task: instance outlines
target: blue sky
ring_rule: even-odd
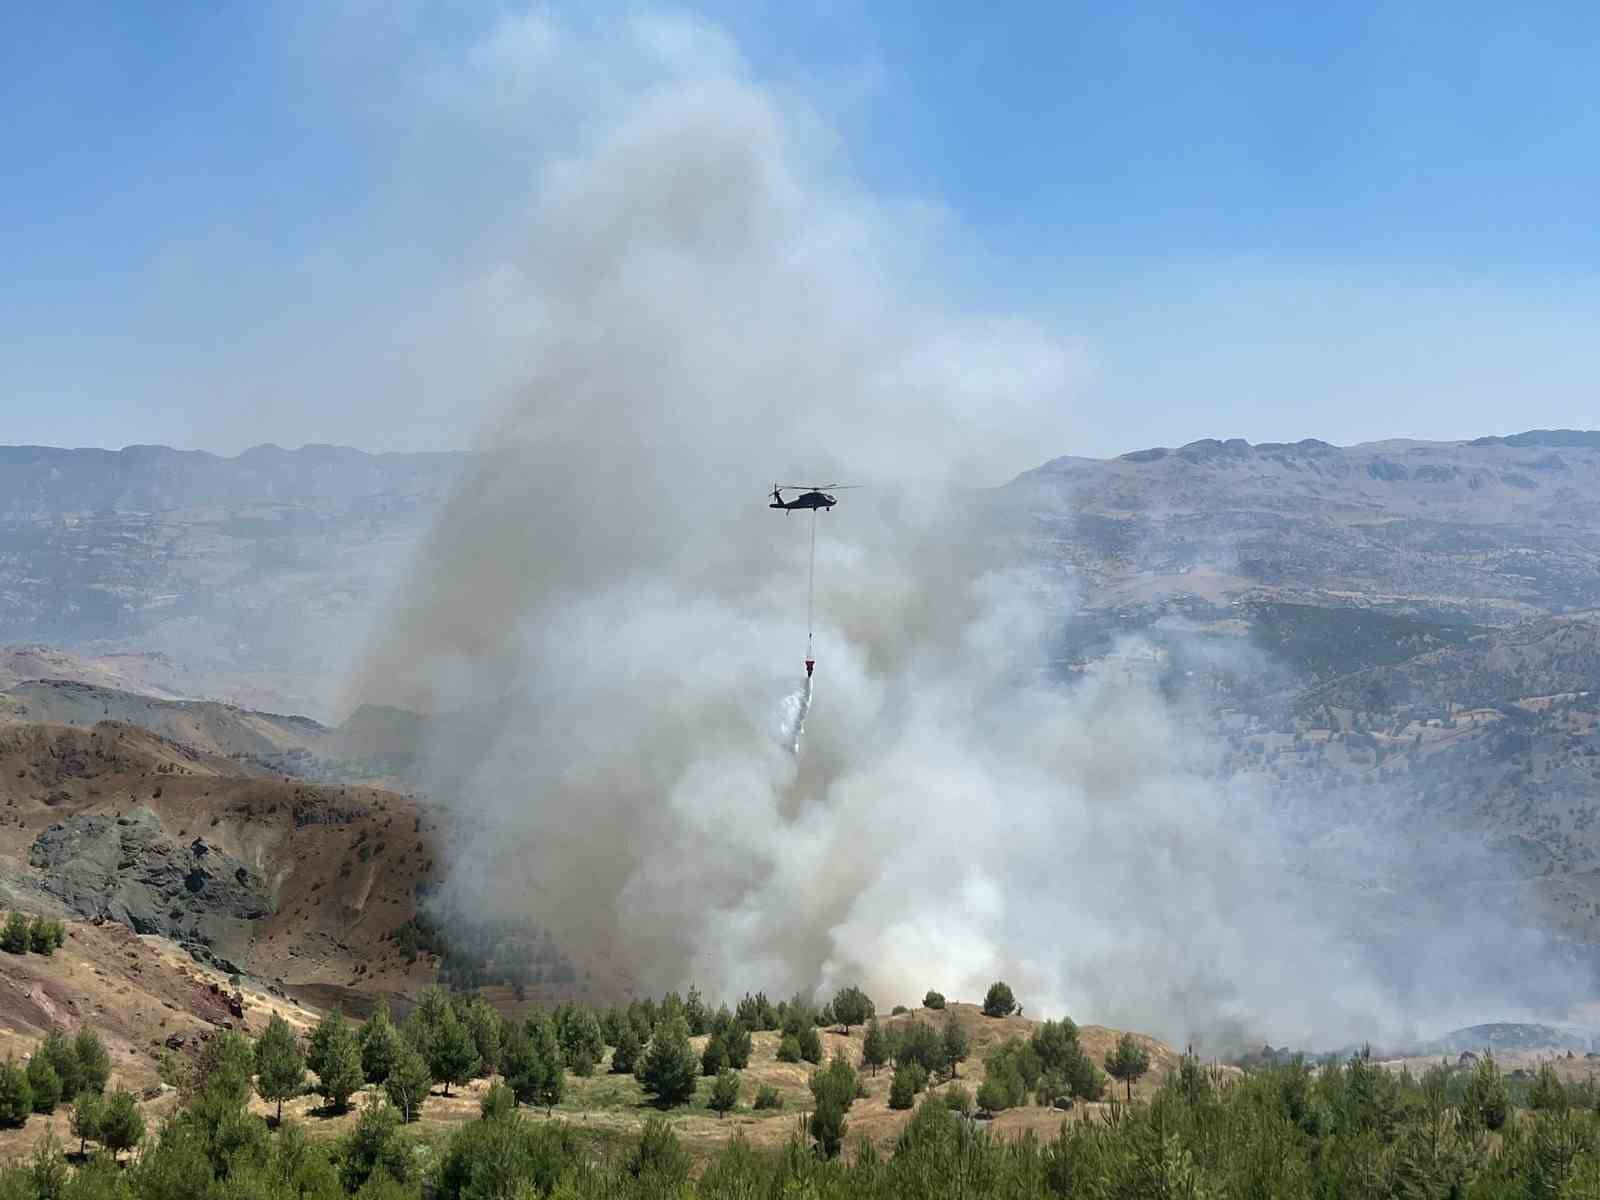
[[[611,49],[618,22],[662,12],[699,29],[698,70],[710,45],[804,120],[830,171],[873,200],[925,213],[937,232],[911,281],[962,305],[1036,321],[1079,347],[1087,367],[1073,394],[1075,444],[1054,451],[1099,454],[1202,437],[1295,438],[1460,437],[1539,426],[1594,426],[1600,358],[1600,7],[1584,4],[873,4],[548,7],[351,3],[14,5],[0,19],[0,263],[0,441],[113,446],[149,440],[233,452],[255,442],[341,441],[384,450],[468,445],[483,402],[516,369],[508,342],[476,343],[485,301],[461,282],[511,246],[538,176],[617,90],[649,86],[649,71]],[[495,73],[495,54],[532,18],[560,21],[582,53],[524,88]]]

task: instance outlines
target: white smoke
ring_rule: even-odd
[[[1150,690],[1106,677],[1064,688],[1036,673],[1054,616],[1036,574],[989,535],[972,484],[991,484],[1070,447],[1072,392],[1082,361],[1070,342],[1022,320],[971,313],[896,283],[911,246],[892,215],[836,184],[772,96],[745,79],[720,40],[697,76],[678,38],[672,56],[574,156],[545,166],[519,254],[493,270],[517,285],[530,376],[485,423],[482,465],[445,510],[355,684],[359,698],[439,710],[473,704],[492,709],[500,734],[482,758],[431,746],[432,771],[491,831],[457,847],[448,882],[479,909],[530,912],[619,978],[653,991],[697,981],[713,997],[863,983],[882,1004],[916,999],[929,986],[966,999],[1003,976],[1033,1014],[1065,1012],[1182,1037],[1236,1027],[1279,1038],[1362,1036],[1398,1019],[1393,999],[1312,893],[1285,873],[1283,848],[1251,801],[1215,780],[1206,753]],[[772,481],[818,477],[868,484],[817,519],[817,700],[792,690],[806,613],[806,527],[763,502]]]

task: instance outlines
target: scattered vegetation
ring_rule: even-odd
[[[1509,1082],[1491,1056],[1417,1076],[1386,1071],[1366,1051],[1315,1067],[1297,1059],[1226,1076],[1185,1055],[1147,1100],[1132,1101],[1133,1087],[1152,1067],[1146,1044],[1126,1034],[1103,1061],[1125,1096],[1096,1117],[1064,1119],[1053,1139],[1002,1139],[969,1118],[1025,1105],[1100,1097],[1108,1081],[1084,1051],[1072,1021],[1051,1021],[988,1047],[978,1094],[953,1081],[917,1103],[932,1077],[952,1078],[960,1062],[957,1014],[883,1024],[869,1017],[864,1042],[877,1042],[894,1065],[890,1107],[915,1111],[886,1155],[850,1137],[850,1113],[866,1082],[842,1051],[811,1073],[809,1111],[782,1154],[760,1155],[740,1138],[698,1167],[665,1121],[652,1117],[636,1141],[598,1145],[577,1122],[527,1120],[522,1105],[555,1106],[568,1065],[556,1015],[536,1011],[519,1023],[497,1018],[493,1033],[474,1037],[474,1001],[430,991],[401,1028],[381,1010],[359,1032],[341,1017],[328,1016],[302,1048],[289,1026],[276,1019],[255,1043],[235,1031],[219,1033],[196,1056],[178,1111],[150,1130],[134,1096],[120,1087],[104,1095],[110,1060],[92,1031],[49,1035],[23,1066],[13,1058],[0,1066],[0,1119],[19,1124],[41,1109],[39,1094],[72,1095],[71,1127],[81,1160],[75,1168],[52,1137],[40,1143],[31,1160],[0,1168],[3,1200],[178,1200],[191,1195],[273,1200],[487,1200],[503,1196],[690,1200],[755,1196],[932,1200],[954,1194],[1116,1200],[1131,1197],[1458,1197],[1468,1200],[1600,1195],[1600,1096],[1591,1085],[1566,1083],[1553,1067]],[[363,1074],[371,1046],[382,1046],[383,1088],[370,1092],[349,1134],[316,1141],[292,1121],[265,1122],[245,1106],[253,1090],[271,1103],[302,1087],[306,1062],[318,1075]],[[662,1003],[637,1016],[648,1035],[637,1065],[641,1086],[664,1107],[692,1098],[702,1065],[689,1046],[687,1003]],[[478,1119],[420,1140],[406,1131],[433,1083],[456,1083],[469,1056],[484,1075],[496,1064],[506,1075],[478,1093]],[[724,1064],[705,1093],[705,1108],[723,1117],[741,1104],[741,1076]],[[727,1011],[700,1014],[704,1036],[727,1039],[744,1026]],[[589,1015],[599,1027],[638,1037],[633,1014]],[[755,1112],[780,1111],[784,1096],[768,1082],[752,1098]],[[805,1005],[787,1004],[782,1017],[796,1043]]]
[[[423,953],[439,959],[439,981],[446,986],[466,990],[497,984],[520,989],[535,984],[571,983],[577,978],[576,969],[555,944],[549,930],[510,920],[487,920],[452,912],[440,916],[423,910],[391,931],[388,937],[407,960],[414,963]]]
[[[0,927],[0,950],[17,956],[31,952],[48,956],[65,943],[65,927],[63,922],[38,915],[31,916],[13,909]]]

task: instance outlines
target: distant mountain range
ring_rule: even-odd
[[[292,452],[266,443],[229,458],[202,451],[183,451],[160,445],[131,446],[118,450],[0,446],[0,521],[14,522],[135,512],[153,514],[192,509],[275,506],[314,511],[386,511],[436,503],[453,484],[469,456],[462,452],[371,454],[346,447],[310,444]]]
[[[1027,522],[1036,560],[1068,570],[1082,602],[1093,608],[1141,607],[1183,596],[1221,603],[1249,598],[1367,608],[1435,620],[1506,624],[1550,613],[1600,606],[1600,432],[1553,430],[1448,443],[1395,440],[1341,448],[1316,440],[1285,443],[1203,440],[1176,449],[1152,448],[1108,460],[1061,457],[1023,475],[1001,491],[1009,512]]]
[[[1600,432],[1555,430],[1455,442],[1388,441],[1344,448],[1313,440],[1253,445],[1238,439],[1141,450],[1111,460],[1059,457],[988,494],[1033,563],[1054,572],[1081,628],[1099,618],[1138,627],[1175,615],[1220,620],[1235,604],[1272,603],[1363,609],[1429,622],[1496,627],[1600,604]],[[293,451],[266,444],[232,457],[151,445],[109,450],[0,446],[0,643],[43,643],[94,654],[164,652],[190,672],[191,695],[224,696],[259,707],[339,719],[335,682],[400,571],[472,457],[464,452],[375,455],[344,447],[309,445]]]
[[[166,653],[188,672],[188,695],[222,695],[266,708],[332,716],[345,662],[360,642],[372,615],[470,458],[461,453],[371,455],[350,448],[311,445],[291,452],[268,444],[231,458],[158,446],[133,446],[120,451],[0,446],[0,642],[50,643],[96,654],[123,651]]]

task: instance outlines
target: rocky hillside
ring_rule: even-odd
[[[280,983],[406,987],[417,964],[392,938],[415,917],[417,896],[434,871],[431,830],[410,798],[365,788],[323,788],[270,775],[128,725],[105,722],[88,729],[21,724],[0,730],[0,905],[117,921],[140,933],[161,934],[185,946],[198,959]]]
[[[363,636],[389,586],[464,465],[456,454],[370,455],[339,447],[309,446],[297,451],[261,446],[232,458],[151,446],[114,451],[0,446],[0,642],[44,642],[101,656],[115,652],[164,653],[181,664],[185,677],[176,694],[220,698],[279,711],[331,715],[337,700],[337,668]]]
[[[1020,477],[1001,492],[1000,504],[1025,526],[1034,557],[1070,573],[1081,600],[1096,608],[1146,605],[1183,595],[1214,603],[1250,598],[1378,609],[1432,620],[1504,624],[1554,612],[1600,606],[1600,432],[1534,431],[1509,437],[1446,443],[1395,440],[1343,448],[1313,440],[1285,443],[1203,440],[1176,449],[1152,448],[1108,460],[1058,458]]]

